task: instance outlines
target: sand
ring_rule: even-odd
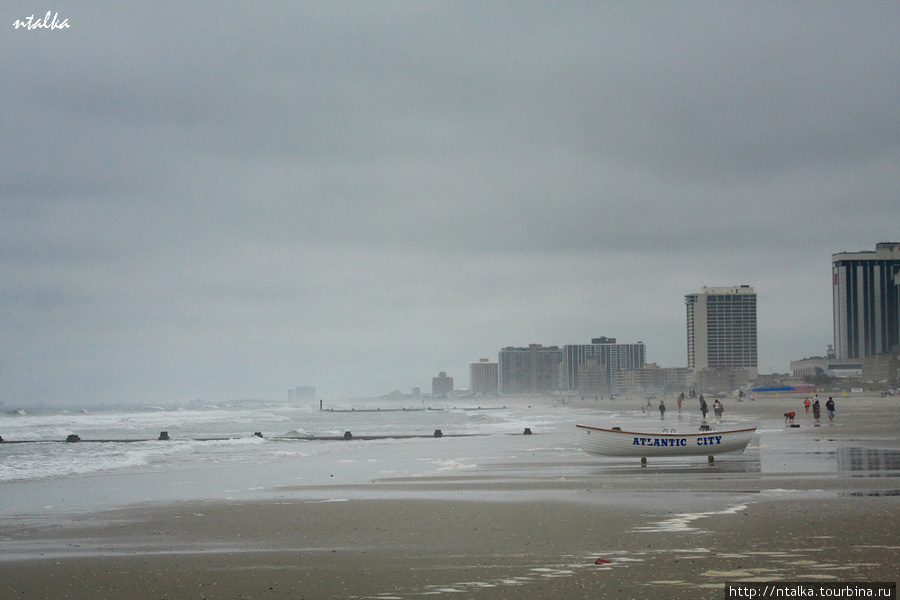
[[[493,600],[507,598],[723,598],[726,583],[742,581],[896,582],[900,576],[900,488],[896,463],[900,399],[838,399],[838,421],[815,429],[799,408],[801,427],[772,438],[802,447],[840,447],[835,471],[767,469],[752,458],[720,459],[713,468],[700,461],[642,468],[622,461],[609,466],[589,458],[534,477],[527,463],[486,478],[490,466],[467,475],[427,481],[387,480],[373,482],[364,496],[335,483],[325,502],[292,488],[285,499],[247,502],[197,502],[140,505],[102,513],[61,516],[52,522],[23,520],[1,524],[0,598],[182,599],[195,598],[418,598],[424,596]],[[767,427],[783,427],[780,415],[800,399],[769,398],[740,404],[727,401],[725,410],[757,414]],[[860,449],[871,464],[853,469]],[[800,451],[786,461],[807,461]]]

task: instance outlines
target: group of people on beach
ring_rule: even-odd
[[[815,423],[819,423],[821,416],[821,406],[818,394],[816,394],[811,398],[804,398],[804,406],[806,414],[812,412]],[[835,416],[835,402],[831,396],[824,404],[828,415],[829,421],[833,421]],[[713,404],[713,410],[715,418],[720,420],[723,416],[724,412],[724,404],[717,398]],[[706,420],[709,409],[706,401],[702,393],[699,396],[700,409],[703,420]],[[796,411],[790,411],[785,413],[785,423],[793,423],[796,416]],[[660,400],[659,405],[660,419],[664,420],[667,409],[663,400]],[[682,392],[677,398],[677,405],[679,413],[681,412],[685,394]],[[695,394],[692,389],[690,396],[695,398]]]
[[[724,412],[724,405],[720,400],[716,399],[713,404],[713,408],[714,414],[717,419],[722,419]],[[708,406],[702,393],[699,395],[700,409],[703,419],[705,420],[709,411]],[[660,400],[659,407],[661,421],[665,419],[665,414],[667,410],[663,400]],[[683,403],[686,395],[682,392],[677,399],[677,406],[680,414]],[[695,397],[693,390],[690,393],[691,397]]]
[[[819,423],[821,416],[821,407],[819,398],[816,393],[812,398],[804,398],[804,406],[806,414],[812,412],[815,423]],[[835,402],[831,396],[825,403],[825,407],[828,415],[829,421],[833,421],[835,416]],[[793,423],[796,412],[791,411],[785,414],[785,423]]]

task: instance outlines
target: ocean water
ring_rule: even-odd
[[[239,461],[250,452],[256,459],[284,454],[312,456],[329,451],[330,443],[317,443],[316,438],[342,437],[348,431],[359,437],[432,436],[437,429],[448,435],[486,435],[521,432],[532,424],[555,420],[528,405],[508,406],[497,402],[481,404],[404,404],[377,399],[351,401],[324,407],[254,401],[229,402],[217,405],[88,409],[12,409],[0,414],[0,434],[6,443],[0,445],[0,481],[7,482],[82,475],[112,470],[212,461]],[[60,443],[72,434],[79,435],[81,443]],[[161,432],[166,432],[170,439],[164,443],[158,440]]]
[[[567,486],[573,499],[593,498],[598,482],[661,476],[683,471],[697,475],[698,465],[713,476],[741,477],[747,474],[837,473],[843,464],[834,443],[824,439],[797,436],[783,426],[781,416],[758,423],[732,410],[726,426],[760,425],[745,454],[730,456],[709,469],[704,457],[676,460],[661,459],[644,470],[632,459],[610,459],[587,455],[576,446],[575,423],[653,430],[663,426],[689,431],[699,426],[699,413],[671,414],[665,423],[642,401],[567,402],[545,398],[499,398],[443,402],[384,399],[351,400],[319,406],[285,402],[240,401],[203,405],[140,407],[4,409],[0,417],[0,435],[6,443],[0,444],[0,519],[49,519],[56,515],[101,511],[148,503],[263,500],[340,501],[352,497],[471,496],[475,489],[481,498],[513,499],[525,489],[534,497]],[[81,443],[65,443],[69,434],[79,435]],[[161,431],[168,432],[169,441],[158,440]],[[348,430],[354,439],[341,439]],[[527,427],[534,435],[522,435]]]
[[[350,400],[318,406],[286,402],[240,401],[204,405],[97,408],[5,408],[0,418],[0,457],[0,516],[20,516],[112,508],[146,502],[292,497],[331,499],[336,486],[360,486],[387,479],[419,479],[468,470],[487,461],[505,462],[530,451],[534,455],[579,454],[572,431],[579,414],[590,419],[592,409],[574,409],[553,398],[495,399],[437,402],[383,399]],[[342,438],[349,430],[355,439],[349,441],[317,438]],[[80,436],[80,443],[65,443],[71,433]],[[535,432],[535,436],[523,436],[526,427]],[[435,429],[443,432],[443,438],[434,438]],[[158,440],[164,430],[170,440]]]

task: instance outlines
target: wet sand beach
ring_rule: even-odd
[[[572,598],[721,597],[725,583],[740,581],[896,581],[900,559],[897,528],[900,503],[896,497],[766,502],[733,508],[729,513],[694,517],[563,503],[524,502],[512,503],[376,500],[314,504],[196,505],[132,511],[117,516],[122,522],[68,529],[61,537],[61,553],[19,561],[4,560],[0,568],[0,593],[6,598],[414,598],[427,594],[479,598]]]
[[[897,581],[900,576],[899,398],[838,398],[837,421],[814,428],[797,397],[726,403],[726,421],[733,413],[759,420],[761,433],[744,455],[719,457],[711,467],[704,458],[653,462],[643,469],[633,460],[609,460],[571,452],[575,434],[569,429],[486,441],[501,448],[471,469],[448,471],[447,477],[379,477],[364,484],[287,485],[268,499],[248,501],[223,500],[141,504],[108,511],[5,520],[0,526],[0,598],[311,598],[416,598],[424,595],[469,598],[722,598],[725,583],[743,581]],[[798,428],[785,428],[781,415],[790,408],[798,413]],[[505,460],[501,447],[515,445],[515,460]],[[674,399],[669,420],[678,422]]]

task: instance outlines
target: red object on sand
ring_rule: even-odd
[[[608,564],[612,562],[611,560],[606,559],[602,558],[598,558],[594,563],[600,565],[604,564]]]

